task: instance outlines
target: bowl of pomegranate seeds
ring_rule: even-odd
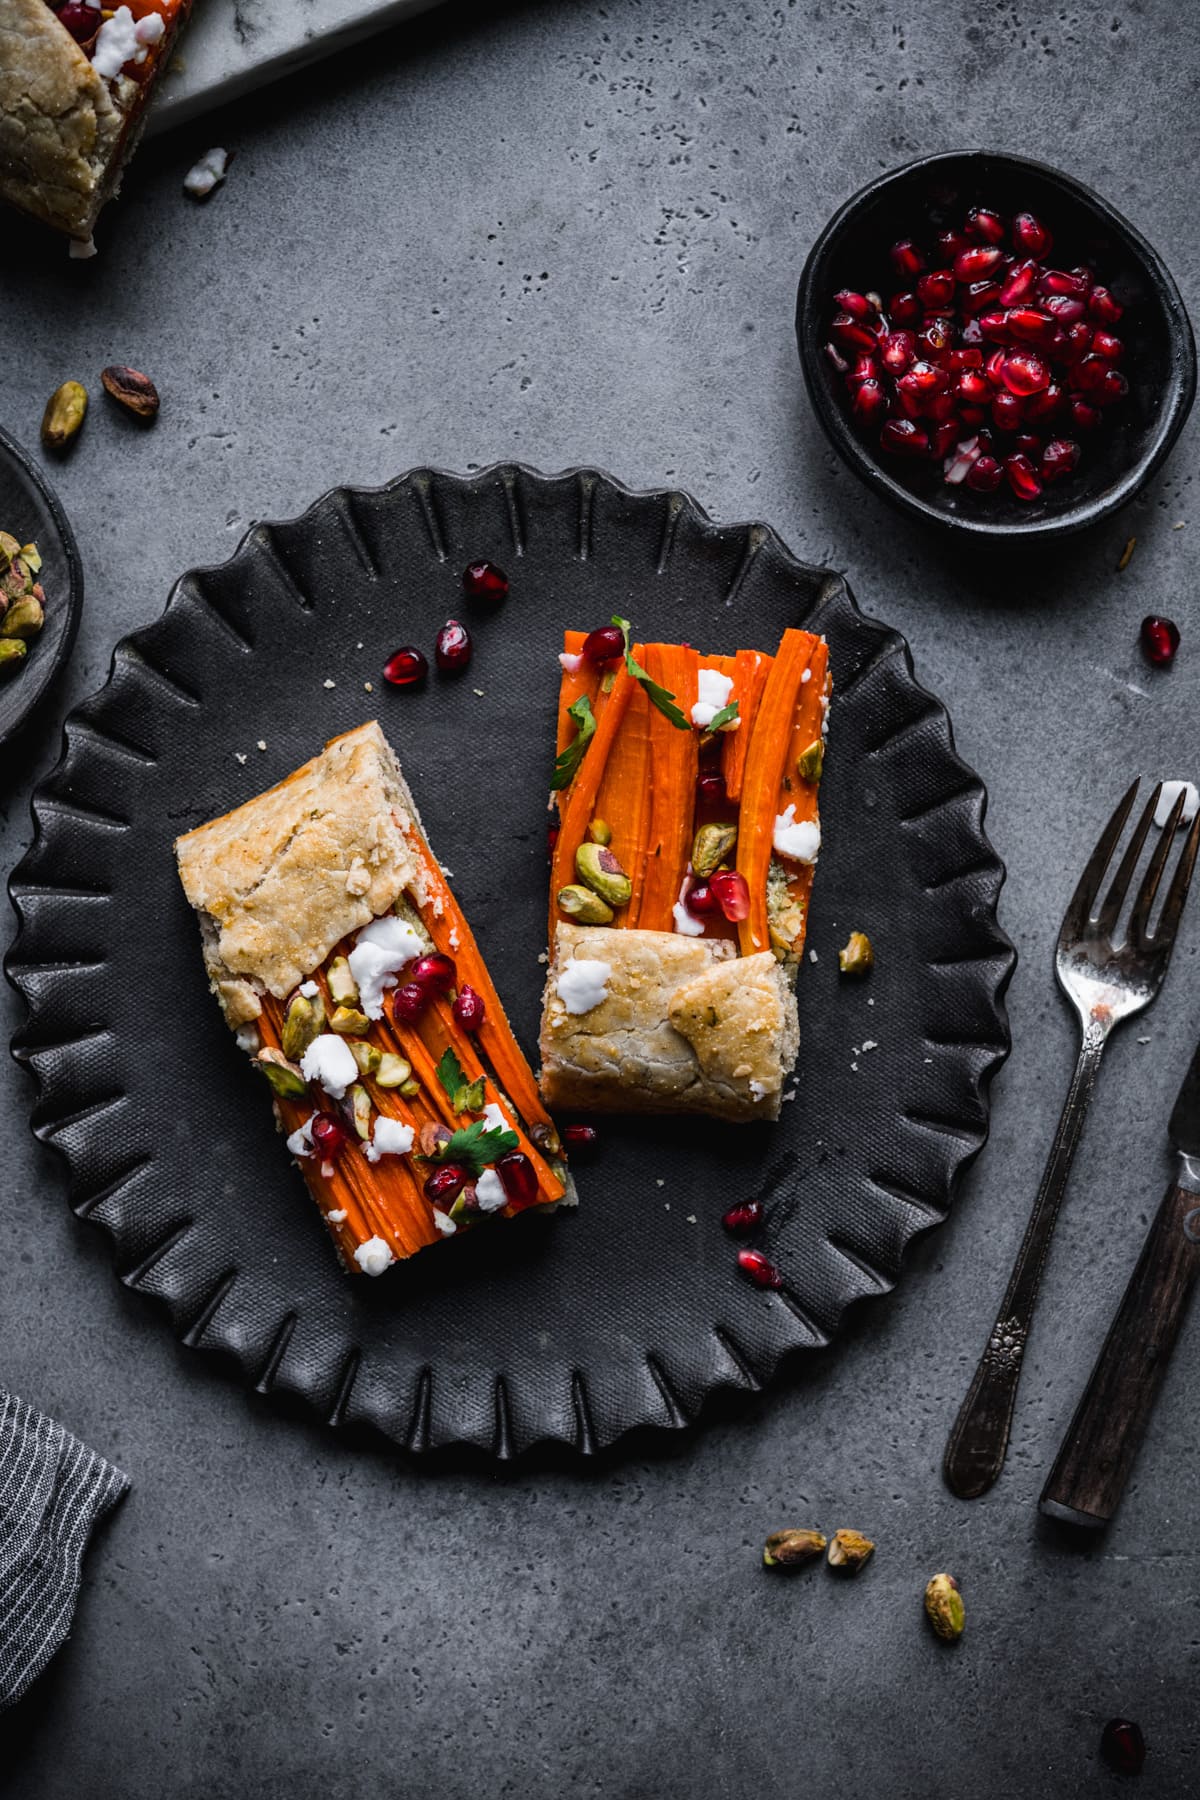
[[[842,206],[815,242],[800,279],[796,325],[802,369],[818,416],[842,459],[874,490],[924,521],[980,535],[1047,538],[1081,529],[1124,505],[1161,464],[1182,428],[1196,392],[1196,358],[1192,330],[1178,289],[1163,261],[1137,230],[1103,199],[1065,174],[1028,159],[984,152],[955,152],[919,159],[872,182]]]

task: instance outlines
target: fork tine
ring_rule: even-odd
[[[1154,949],[1168,953],[1172,947],[1188,891],[1200,843],[1200,813],[1198,813],[1189,832],[1184,849],[1170,886],[1151,944]],[[1180,795],[1180,811],[1184,796]]]
[[[1140,782],[1138,776],[1119,803],[1086,865],[1064,917],[1059,939],[1060,945],[1068,946],[1081,939],[1086,928],[1092,905],[1113,852],[1131,810]]]
[[[1161,796],[1162,786],[1160,781],[1153,789],[1111,884],[1096,922],[1096,931],[1103,936],[1112,937],[1119,915],[1140,857]]]
[[[1181,819],[1186,797],[1186,790],[1182,790],[1176,799],[1145,873],[1130,917],[1129,940],[1138,943],[1144,948],[1148,947],[1147,922]]]

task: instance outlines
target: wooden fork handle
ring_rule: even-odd
[[[1041,1495],[1040,1508],[1047,1516],[1098,1528],[1107,1524],[1115,1511],[1147,1424],[1200,1267],[1200,1190],[1173,1183],[1163,1199],[1086,1388]]]

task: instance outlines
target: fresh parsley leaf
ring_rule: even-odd
[[[715,733],[739,717],[739,700],[734,699],[716,713],[706,729],[707,733]]]
[[[448,1097],[453,1101],[459,1089],[465,1085],[467,1077],[453,1047],[447,1047],[437,1065],[436,1072],[439,1081]]]
[[[596,729],[596,722],[588,697],[584,694],[568,710],[568,715],[578,726],[576,738],[557,756],[551,783],[551,791],[558,791],[568,786],[580,764]]]
[[[691,729],[689,722],[677,704],[673,694],[652,679],[646,670],[633,657],[630,647],[630,621],[614,615],[611,622],[621,630],[625,639],[624,659],[628,674],[642,686],[649,700],[676,728],[686,731]]]
[[[422,1159],[440,1164],[455,1163],[465,1167],[473,1179],[477,1179],[485,1167],[519,1146],[518,1136],[514,1131],[489,1128],[485,1120],[479,1120],[456,1131],[440,1145],[434,1157]]]

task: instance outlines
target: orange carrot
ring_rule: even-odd
[[[679,896],[691,852],[698,764],[698,739],[693,729],[681,730],[654,707],[651,715],[649,736],[651,804],[644,873],[630,903],[628,923],[632,928],[668,931],[672,929],[672,909]],[[699,657],[693,649],[653,643],[645,648],[642,664],[654,681],[669,690],[686,718],[697,698]]]
[[[802,675],[811,662],[820,641],[811,634],[790,628],[784,635],[765,684],[747,756],[743,778],[736,866],[747,882],[750,900],[750,915],[739,924],[739,940],[743,956],[769,948],[766,898],[776,812],[803,688]]]
[[[651,705],[644,691],[638,686],[630,698],[625,718],[608,756],[593,812],[611,828],[611,849],[630,878],[635,897],[643,880],[650,819],[651,749]],[[617,924],[628,923],[625,911],[617,914]]]
[[[800,777],[797,766],[798,760],[805,750],[822,737],[824,706],[830,688],[827,645],[819,640],[810,665],[810,681],[802,686],[796,721],[788,749],[777,809],[782,814],[790,803],[795,809],[794,816],[797,821],[818,821],[818,781]],[[812,864],[788,864],[788,890],[791,901],[802,910],[802,924],[790,943],[793,954],[799,957],[805,941],[808,909],[815,871]]]
[[[559,914],[556,897],[560,888],[573,882],[575,853],[585,836],[588,824],[594,815],[595,803],[609,755],[638,685],[621,662],[618,666],[615,681],[590,744],[564,796],[565,802],[560,811],[561,826],[552,862],[550,893],[549,939],[553,945]],[[634,655],[640,655],[641,646],[634,646]]]
[[[774,660],[771,656],[751,650],[739,650],[735,657],[733,697],[739,701],[739,728],[726,734],[722,746],[722,768],[729,799],[736,802],[740,799],[747,756],[762,695]]]

